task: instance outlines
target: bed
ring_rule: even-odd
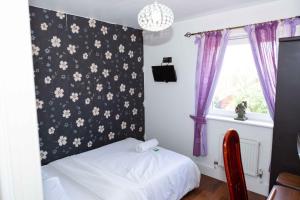
[[[135,148],[141,141],[131,138],[130,138],[96,149],[87,152],[57,160],[42,167],[42,171],[43,181],[55,177],[59,178],[60,183],[64,190],[71,200],[180,200],[186,193],[199,186],[200,178],[200,172],[197,166],[190,158],[160,147],[141,153],[136,153]]]

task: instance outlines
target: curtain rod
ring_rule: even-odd
[[[226,29],[230,30],[243,28],[247,25],[244,25],[240,26],[236,26],[227,28],[219,29],[208,31],[197,32],[193,33],[187,32],[184,36],[188,38],[190,38],[192,36],[199,35],[207,32],[211,32],[218,31]],[[300,18],[300,16],[297,16],[295,17],[283,19],[279,19],[279,20],[276,21],[281,21],[288,19],[299,18]],[[271,22],[271,21],[266,22],[258,23],[256,24],[261,24]],[[276,20],[271,20],[275,22]],[[253,25],[255,24],[251,24],[249,25]]]

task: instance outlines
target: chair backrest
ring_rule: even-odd
[[[223,144],[223,156],[224,164],[226,175],[228,187],[230,195],[230,200],[248,200],[247,191],[245,180],[242,163],[240,149],[240,142],[239,137],[237,131],[233,130],[228,130],[225,135],[224,137]]]

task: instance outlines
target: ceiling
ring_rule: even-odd
[[[139,28],[137,21],[137,13],[147,4],[153,3],[155,0],[29,0],[30,5],[47,9],[60,11],[79,16],[94,18],[102,21],[129,26],[135,28]],[[172,9],[174,13],[176,22],[192,18],[226,10],[249,6],[271,1],[276,1],[274,0],[158,0],[158,2],[166,5]]]

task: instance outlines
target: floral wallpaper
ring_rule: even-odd
[[[79,153],[130,137],[144,139],[144,110],[143,103],[144,99],[143,54],[143,43],[142,32],[136,29],[115,25],[58,12],[38,8],[30,6],[32,49],[35,78],[36,100],[39,129],[41,160],[43,164],[68,156]]]

